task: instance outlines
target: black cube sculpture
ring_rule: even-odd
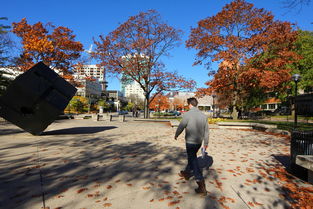
[[[7,89],[5,93],[0,98],[0,116],[28,132],[34,135],[40,135],[64,110],[71,99],[75,94],[77,90],[76,88],[62,78],[56,73],[42,62],[40,62],[30,69],[16,78]]]

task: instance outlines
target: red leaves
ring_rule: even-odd
[[[181,31],[174,28],[161,21],[159,14],[153,10],[146,12],[142,12],[135,16],[131,17],[112,32],[105,37],[99,36],[100,41],[95,41],[96,48],[95,51],[94,56],[100,60],[101,60],[101,65],[105,67],[108,72],[115,74],[123,74],[127,79],[139,83],[141,87],[147,95],[148,100],[150,97],[150,92],[156,90],[156,94],[163,91],[187,89],[193,89],[196,83],[192,80],[188,80],[183,77],[178,75],[176,72],[172,73],[165,70],[164,64],[159,61],[160,57],[169,55],[169,51],[180,42]]]
[[[180,193],[179,192],[175,190],[174,192],[173,190],[173,194],[176,195],[180,195]]]
[[[174,201],[170,202],[169,201],[168,206],[172,206],[177,204],[181,201],[179,200]]]
[[[217,200],[221,205],[222,207],[226,209],[230,209],[230,207],[226,206],[225,203],[229,202],[234,203],[235,201],[234,199],[223,196],[222,196]],[[217,198],[213,196],[209,196],[213,199],[215,199]]]
[[[311,187],[302,187],[300,186],[295,182],[292,180],[295,178],[289,175],[286,170],[281,167],[276,167],[274,168],[265,169],[267,173],[282,182],[282,188],[288,193],[284,193],[279,196],[281,196],[285,198],[283,199],[292,200],[289,202],[293,208],[307,208],[307,206],[313,206],[313,188]],[[266,188],[267,191],[271,191],[270,190]]]
[[[76,193],[80,193],[85,191],[89,189],[87,188],[82,188],[76,191],[78,192]]]
[[[110,203],[106,203],[102,205],[105,207],[109,207],[113,205]]]
[[[224,65],[220,65],[218,71],[214,76],[213,80],[207,83],[209,89],[200,89],[199,94],[209,94],[214,90],[218,93],[223,93],[225,102],[229,105],[231,101],[236,100],[234,105],[239,105],[241,100],[247,98],[251,90],[256,89],[264,89],[264,92],[274,89],[280,89],[284,83],[290,81],[290,69],[286,66],[299,59],[296,53],[292,51],[294,42],[298,34],[292,28],[291,23],[279,21],[275,20],[272,14],[262,9],[253,8],[253,4],[240,0],[236,0],[224,6],[222,10],[215,15],[199,21],[197,28],[193,28],[186,44],[187,48],[195,48],[198,52],[195,64],[209,63],[213,61],[219,61],[224,62]]]
[[[62,71],[65,75],[69,75],[68,70],[71,66],[71,61],[76,59],[80,57],[80,52],[83,51],[83,47],[81,43],[74,40],[75,36],[70,29],[61,26],[57,27],[51,24],[45,26],[40,22],[33,25],[28,25],[26,18],[23,18],[19,23],[13,23],[13,31],[16,35],[22,39],[23,50],[22,54],[19,59],[19,63],[21,68],[25,70],[29,69],[32,65],[39,61],[43,61],[47,65],[54,67]]]
[[[218,188],[222,191],[223,191],[222,186],[222,182],[221,182],[216,179],[214,180],[217,186],[217,188]]]
[[[164,95],[160,94],[159,94],[155,96],[153,100],[150,100],[150,104],[149,105],[150,109],[154,109],[155,111],[168,109],[170,105],[168,97]]]

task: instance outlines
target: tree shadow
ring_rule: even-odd
[[[280,164],[284,166],[286,170],[289,170],[290,168],[290,156],[288,155],[273,155],[275,154],[271,155],[279,162],[280,162]]]
[[[21,133],[26,132],[22,130],[15,128],[17,129],[14,128],[12,129],[1,129],[0,135],[9,135]]]
[[[255,161],[254,165],[248,165],[255,168],[248,171],[250,176],[241,183],[237,189],[236,193],[243,196],[247,203],[250,203],[248,207],[258,205],[264,208],[274,209],[275,208],[295,208],[295,203],[299,202],[301,198],[297,197],[296,192],[302,192],[304,187],[302,186],[307,184],[302,177],[292,172],[291,165],[290,156],[288,152],[290,145],[290,141],[288,137],[271,133],[259,132],[260,131],[249,130],[248,132],[252,132],[251,135],[247,133],[246,137],[238,138],[236,142],[249,151],[250,147],[250,154],[259,150],[259,153],[263,155],[259,160]],[[280,197],[273,201],[273,195],[277,195]],[[267,203],[261,205],[262,200]],[[257,137],[255,136],[262,136],[263,137]],[[251,158],[246,161],[250,161]]]
[[[65,135],[82,134],[91,134],[101,132],[103,131],[113,129],[118,127],[112,126],[103,126],[101,127],[97,126],[95,127],[78,127],[62,129],[49,131],[44,132],[40,135]]]
[[[40,187],[40,174],[41,172],[45,199],[48,201],[55,198],[72,198],[71,200],[52,207],[64,207],[70,203],[69,207],[75,208],[75,204],[82,200],[90,197],[91,202],[102,199],[111,195],[115,198],[123,198],[127,197],[128,188],[138,188],[144,196],[143,203],[148,203],[151,198],[155,199],[157,205],[162,200],[166,205],[176,201],[183,201],[185,194],[181,191],[185,191],[188,187],[188,182],[186,182],[178,176],[173,166],[185,167],[186,157],[185,150],[176,146],[157,144],[151,142],[137,141],[120,143],[113,141],[118,137],[128,137],[124,134],[112,135],[106,135],[106,137],[70,137],[70,133],[82,133],[80,128],[74,128],[51,131],[42,136],[41,140],[37,144],[39,152],[28,156],[17,156],[13,159],[0,160],[1,167],[0,182],[0,208],[28,208],[29,205],[39,205],[42,199],[42,195]],[[108,130],[108,127],[92,127],[84,129],[86,134],[99,131]],[[207,197],[202,201],[206,201],[212,205],[219,205],[216,201]],[[121,187],[120,194],[116,194],[109,188],[115,188]],[[211,162],[209,158],[204,160],[204,167],[208,166]],[[64,134],[65,136],[61,138],[51,138],[51,135],[59,135]],[[69,189],[74,197],[66,196]],[[99,193],[95,193],[98,189]]]
[[[284,166],[285,170],[291,175],[293,175],[298,178],[304,181],[308,181],[308,170],[305,168],[294,163],[291,163],[291,159],[289,155],[272,155],[280,164]]]

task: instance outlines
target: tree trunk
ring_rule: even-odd
[[[238,112],[236,106],[233,106],[232,115],[233,120],[237,120],[238,118]]]
[[[149,95],[147,95],[145,96],[144,107],[144,118],[149,118]]]
[[[234,92],[234,97],[232,111],[232,118],[233,120],[237,120],[238,118],[238,113],[236,105],[237,106],[238,95],[237,97],[237,91]]]

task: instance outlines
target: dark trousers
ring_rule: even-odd
[[[190,144],[186,143],[186,148],[188,160],[188,163],[185,170],[186,172],[190,172],[193,171],[194,176],[197,182],[203,180],[203,177],[201,169],[200,169],[197,157],[197,153],[201,146],[201,144]]]

